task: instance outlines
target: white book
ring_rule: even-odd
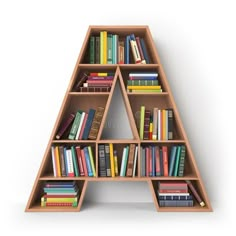
[[[135,175],[137,163],[138,150],[138,146],[136,146],[135,149],[135,154],[133,167],[133,171],[132,176],[135,177]]]
[[[161,110],[158,110],[158,140],[161,140]]]
[[[157,133],[158,129],[158,108],[153,108],[153,131],[152,138],[153,140],[157,140],[157,135],[158,131]]]
[[[69,176],[73,177],[74,175],[74,171],[73,162],[71,149],[67,149],[69,150],[66,150],[66,163],[68,172],[68,176]]]
[[[54,177],[57,177],[56,170],[55,157],[54,152],[54,148],[52,145],[51,149],[52,161],[53,167],[53,171]]]
[[[158,195],[161,196],[188,196],[191,194],[187,193],[159,193],[158,191]]]
[[[87,113],[83,112],[82,113],[79,126],[76,134],[75,140],[78,140],[79,138],[79,137],[83,123],[85,116],[85,114]]]
[[[156,73],[129,73],[129,77],[156,77],[159,75]]]
[[[123,175],[125,164],[126,151],[127,147],[124,147],[123,152],[121,165],[120,172],[120,176],[126,176],[124,175]]]

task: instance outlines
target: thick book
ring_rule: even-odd
[[[105,149],[105,145],[103,144],[99,145],[98,146],[98,150],[99,166],[99,176],[101,177],[105,177],[107,176],[106,171],[106,164]]]
[[[89,114],[85,113],[84,119],[82,124],[81,131],[79,135],[79,138],[77,139],[81,140],[84,132],[85,126],[87,121],[88,115]]]
[[[91,127],[88,138],[94,140],[97,138],[97,135],[99,131],[100,126],[104,112],[104,108],[102,107],[98,107],[98,109],[96,111]]]
[[[173,135],[174,137],[173,132],[174,134],[173,129],[173,125],[174,127],[173,122],[174,124],[173,117],[173,109],[167,109],[168,113],[168,140],[172,140],[174,138]]]
[[[130,144],[130,148],[128,160],[128,164],[126,174],[126,176],[131,177],[132,175],[133,168],[134,166],[134,162],[135,148],[135,144]]]
[[[186,180],[186,184],[187,183],[189,188],[196,199],[202,208],[203,207],[205,206],[205,203],[200,196],[198,192],[190,180]]]
[[[78,160],[75,147],[73,146],[72,145],[71,150],[73,163],[74,171],[76,177],[80,176],[78,162]]]
[[[114,160],[115,174],[115,176],[118,176],[118,161],[117,152],[115,149],[113,152]]]
[[[81,151],[80,146],[76,146],[75,150],[76,149],[78,163],[80,176],[85,176],[85,173],[83,164]]]
[[[78,91],[79,91],[80,88],[87,79],[87,75],[88,74],[84,73],[75,86],[75,90]]]
[[[105,87],[80,87],[80,92],[110,92],[111,88],[112,87],[109,86]]]
[[[80,121],[82,113],[81,109],[80,111],[79,109],[76,114],[76,116],[73,123],[69,134],[68,139],[73,140],[75,139],[78,129],[79,125],[80,125]]]
[[[160,85],[156,85],[144,86],[138,86],[128,85],[127,88],[129,90],[157,90],[161,89],[161,86]]]
[[[144,124],[145,110],[145,106],[141,106],[140,117],[139,133],[140,139],[142,139],[143,141],[144,135]]]
[[[69,115],[66,120],[63,121],[57,133],[56,138],[56,139],[60,139],[67,129],[69,128],[73,121],[75,117],[75,115],[76,114],[73,113],[69,114]]]
[[[110,177],[111,175],[111,168],[110,153],[110,149],[109,144],[105,144],[105,154],[106,168],[106,176]]]
[[[124,177],[126,172],[125,169],[126,155],[127,147],[124,147],[123,150],[122,158],[120,172],[120,176]]]
[[[110,77],[110,76],[114,77],[114,73],[112,72],[90,72],[88,78],[93,77],[100,77],[98,78]]]
[[[152,72],[138,72],[136,73],[129,73],[129,78],[136,79],[145,78],[143,79],[148,80],[150,78],[154,78],[156,80],[158,76],[158,73]]]
[[[178,175],[178,171],[180,159],[181,151],[181,146],[178,146],[177,148],[176,159],[175,163],[174,172],[173,176],[177,177]]]
[[[82,138],[83,140],[87,140],[88,138],[92,123],[92,122],[94,118],[95,112],[97,112],[93,109],[90,109],[89,111],[87,120],[85,125],[84,132]]]
[[[83,112],[82,111],[81,116],[78,128],[76,133],[75,140],[78,140],[79,139],[79,135],[80,135],[83,123],[85,116],[85,114],[87,113]]]
[[[145,60],[147,64],[150,64],[150,61],[147,49],[145,42],[143,38],[141,38],[140,41],[143,53],[144,57]]]
[[[136,79],[138,80],[127,80],[127,85],[130,86],[158,86],[159,84],[158,80],[142,80]]]
[[[149,132],[149,139],[152,140],[153,138],[153,117],[154,116],[150,115],[150,119]]]
[[[193,207],[193,200],[159,200],[159,203],[160,207]]]
[[[59,146],[59,151],[60,161],[61,173],[62,177],[66,177],[67,176],[66,172],[65,161],[64,152],[64,148],[63,146]]]
[[[89,53],[89,58],[90,58],[89,60],[90,64],[95,64],[95,38],[96,37],[92,36],[91,35],[89,44],[90,48]]]
[[[87,78],[87,82],[90,81],[113,81],[114,79],[114,75],[113,73],[89,73],[93,75],[94,76],[90,76],[90,74]],[[101,74],[105,75],[103,76],[101,76]]]
[[[149,110],[145,110],[144,123],[144,131],[143,138],[144,140],[148,140],[149,139],[149,135],[150,121],[151,111]]]

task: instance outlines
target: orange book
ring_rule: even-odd
[[[168,151],[167,146],[163,146],[162,148],[163,154],[163,165],[164,169],[163,167],[164,171],[164,176],[167,177],[168,177]]]
[[[56,169],[57,177],[61,177],[61,172],[60,163],[59,148],[57,145],[54,150],[55,152],[55,157],[56,165]]]
[[[166,132],[166,111],[164,110],[162,110],[162,125],[161,123],[162,129],[162,133],[161,137],[163,137],[160,139],[165,140],[166,138],[165,139],[166,134],[165,136]]]

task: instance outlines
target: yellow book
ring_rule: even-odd
[[[77,202],[77,197],[71,198],[48,198],[42,197],[41,199],[41,203],[42,201],[51,202],[64,202],[68,203],[73,202]]]
[[[118,161],[117,152],[118,151],[114,150],[114,162],[115,172],[115,176],[118,176]]]
[[[105,30],[103,33],[103,64],[107,64],[107,33]]]
[[[126,87],[128,88],[126,89],[131,90],[154,90],[161,89],[161,86],[158,85],[154,86],[156,85],[150,86],[135,86],[131,85]]]
[[[162,140],[166,140],[166,110],[162,110]]]
[[[109,144],[110,152],[110,158],[111,172],[111,177],[115,177],[115,165],[113,151],[113,144],[111,143]]]
[[[92,169],[93,175],[95,178],[96,174],[95,168],[93,155],[92,151],[91,146],[88,146],[89,155]]]
[[[57,177],[61,177],[61,172],[60,163],[59,148],[57,145],[54,150],[55,150],[55,155],[56,163],[56,167]]]
[[[103,59],[103,45],[104,45],[103,41],[104,37],[103,38],[104,33],[102,30],[100,33],[100,64],[104,64]]]

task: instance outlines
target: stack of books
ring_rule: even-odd
[[[44,194],[41,198],[41,206],[44,207],[60,206],[60,207],[64,206],[77,207],[78,203],[78,200],[79,190],[75,182],[76,181],[65,181],[61,182],[53,181],[47,181],[44,187]]]
[[[148,52],[146,47],[145,40],[142,38],[137,37],[133,34],[128,35],[124,37],[120,37],[119,35],[115,34],[111,34],[106,31],[101,31],[99,35],[91,36],[89,44],[89,64],[131,64],[131,53],[132,55],[132,63],[139,64],[149,64],[150,62]]]
[[[91,146],[84,146],[86,147],[82,148],[79,146],[63,147],[65,146],[52,146],[51,148],[51,152],[53,169],[54,177],[72,177],[77,176],[75,177],[84,176],[95,177],[96,175],[95,167],[94,162],[94,155]]]
[[[153,146],[141,147],[141,151],[140,155],[141,159],[141,176],[153,176],[151,177],[158,176],[166,176],[164,177],[171,176],[182,177],[184,174],[185,159],[186,153],[186,149],[185,145],[179,145],[175,146],[172,146],[170,152],[168,151],[168,147],[166,146],[158,147],[160,146]]]
[[[149,140],[172,140],[173,138],[173,109],[163,109],[153,108],[153,110],[146,109],[145,106],[141,106],[140,111],[140,118],[137,122],[139,125],[139,133],[140,139]]]
[[[193,196],[189,193],[188,189],[188,185],[186,182],[182,181],[159,181],[158,184],[158,189],[157,191],[159,203],[160,207],[192,207],[193,205]]]
[[[99,160],[99,176],[104,177],[113,177],[117,176],[126,177],[124,176],[131,177],[135,177],[136,173],[137,163],[138,152],[138,148],[139,147],[134,144],[127,145],[127,146],[123,148],[123,153],[120,168],[118,162],[119,164],[118,158],[120,159],[121,157],[117,157],[117,151],[113,149],[113,144],[102,144],[98,146]]]
[[[76,91],[85,92],[110,92],[114,77],[114,73],[100,72],[93,72],[88,74],[84,74],[80,79],[76,86]]]
[[[154,93],[158,93],[162,92],[161,86],[159,85],[159,81],[157,80],[158,74],[159,73],[147,72],[142,72],[138,73],[129,73],[129,80],[127,80],[127,92],[143,92],[147,93],[149,92]]]
[[[68,134],[68,139],[73,140],[79,140],[84,139],[82,140],[92,139],[92,140],[96,139],[104,112],[104,107],[98,107],[97,110],[91,109],[90,108],[88,113],[87,113],[81,110],[78,110],[76,114],[72,113],[63,121],[60,127],[57,132],[56,139],[61,139],[61,138],[66,131],[70,129],[69,136]]]

